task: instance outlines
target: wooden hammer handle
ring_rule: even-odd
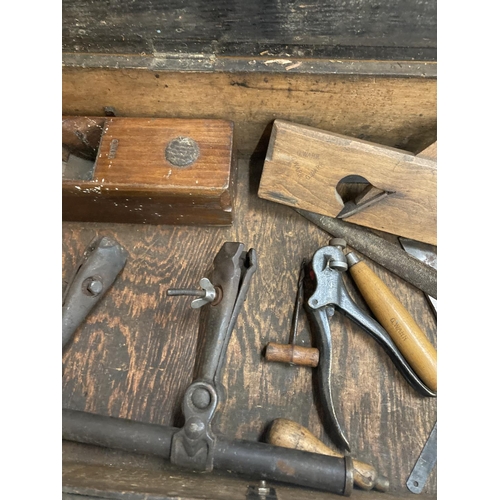
[[[364,299],[376,318],[389,334],[401,353],[419,377],[432,391],[437,392],[437,351],[402,304],[376,274],[362,261],[352,254],[348,254],[349,270]]]
[[[286,419],[279,418],[274,420],[268,432],[267,441],[271,444],[288,448],[337,457],[342,457],[341,453],[328,447],[312,434],[308,429],[293,421]],[[366,490],[376,489],[379,491],[387,491],[389,484],[387,478],[379,475],[373,466],[353,459],[354,473],[354,483],[360,488]]]

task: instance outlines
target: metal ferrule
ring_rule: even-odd
[[[361,260],[354,252],[351,252],[346,255],[346,260],[349,267],[349,268],[358,263],[362,261]]]

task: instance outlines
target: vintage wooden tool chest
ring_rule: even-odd
[[[224,241],[240,241],[259,253],[259,265],[228,347],[224,377],[227,399],[216,423],[216,431],[228,437],[262,441],[274,418],[292,418],[331,446],[319,418],[312,385],[312,369],[265,362],[261,351],[268,342],[287,343],[300,263],[329,241],[329,236],[289,207],[257,197],[259,182],[273,121],[279,119],[418,153],[436,140],[436,1],[399,0],[386,5],[370,0],[362,10],[356,2],[218,2],[176,0],[168,3],[153,0],[98,3],[87,0],[63,0],[63,116],[108,118],[111,107],[116,118],[206,120],[232,124],[235,192],[231,195],[231,217],[220,226],[179,223],[155,224],[138,220],[96,222],[83,216],[62,222],[63,282],[68,280],[88,242],[100,234],[119,240],[129,255],[125,268],[113,286],[78,331],[63,356],[62,407],[150,423],[180,426],[180,398],[191,381],[198,344],[199,313],[189,307],[190,299],[169,299],[166,290],[196,286]],[[372,339],[341,316],[332,325],[336,365],[332,377],[338,391],[340,418],[349,434],[353,457],[372,464],[392,482],[388,493],[354,489],[352,499],[412,498],[405,483],[436,420],[436,399],[420,397],[409,387],[383,351]],[[244,499],[259,481],[220,472],[205,474],[187,472],[158,459],[64,441],[63,446],[63,498],[168,499]],[[432,342],[436,342],[436,323],[423,293],[372,262],[367,261],[417,320]],[[333,494],[273,483],[278,499],[328,499]],[[420,498],[437,498],[437,467],[432,473]],[[304,316],[299,319],[298,344],[310,346],[311,338]],[[360,301],[352,283],[349,291]]]

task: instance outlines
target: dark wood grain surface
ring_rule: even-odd
[[[305,426],[326,443],[331,445],[321,425],[312,391],[312,369],[265,362],[261,351],[269,341],[287,342],[301,260],[328,242],[328,236],[290,208],[256,197],[262,161],[240,160],[234,226],[224,228],[212,228],[63,222],[62,277],[68,278],[87,244],[97,234],[115,237],[129,251],[129,259],[121,276],[75,335],[63,357],[62,407],[166,425],[181,425],[180,404],[183,392],[191,382],[197,342],[199,312],[189,307],[190,298],[168,298],[165,291],[171,287],[195,287],[209,268],[216,253],[225,241],[239,241],[257,250],[259,266],[229,344],[223,381],[227,391],[227,400],[216,421],[215,429],[226,436],[254,440],[261,439],[272,420],[279,417],[290,418]],[[407,384],[384,352],[368,335],[342,316],[334,316],[331,321],[335,361],[332,375],[337,392],[338,410],[355,458],[372,464],[391,481],[391,493],[397,496],[406,495],[406,480],[436,419],[436,400],[419,397]],[[421,292],[368,261],[435,344],[437,327],[427,302]],[[302,315],[299,324],[299,344],[310,345],[310,334]],[[68,464],[85,460],[90,448],[81,446],[74,451]],[[436,493],[436,468],[423,492],[433,497]],[[152,473],[146,481],[151,487],[169,479]],[[350,280],[348,285],[356,301],[365,307]],[[361,491],[356,491],[353,498],[364,498]]]
[[[214,2],[199,0],[172,0],[165,2],[161,0],[121,1],[64,0],[62,4],[62,31],[63,51],[117,54],[205,54],[231,56],[254,56],[266,52],[272,55],[360,59],[435,60],[437,45],[437,16],[435,0],[396,0],[381,2],[377,0],[333,2],[323,0],[312,2],[293,0],[274,2],[259,0],[250,2],[243,0],[227,0]]]

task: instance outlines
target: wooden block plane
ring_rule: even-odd
[[[235,163],[233,152],[233,123],[223,120],[108,117],[65,117],[62,121],[63,164],[62,189],[63,220],[105,222],[120,222],[145,224],[231,225],[233,218]]]
[[[424,155],[414,155],[405,151],[276,119],[273,127],[258,191],[259,197],[294,207],[333,217],[343,218],[353,223],[431,244],[437,245],[437,162],[431,157]]]

